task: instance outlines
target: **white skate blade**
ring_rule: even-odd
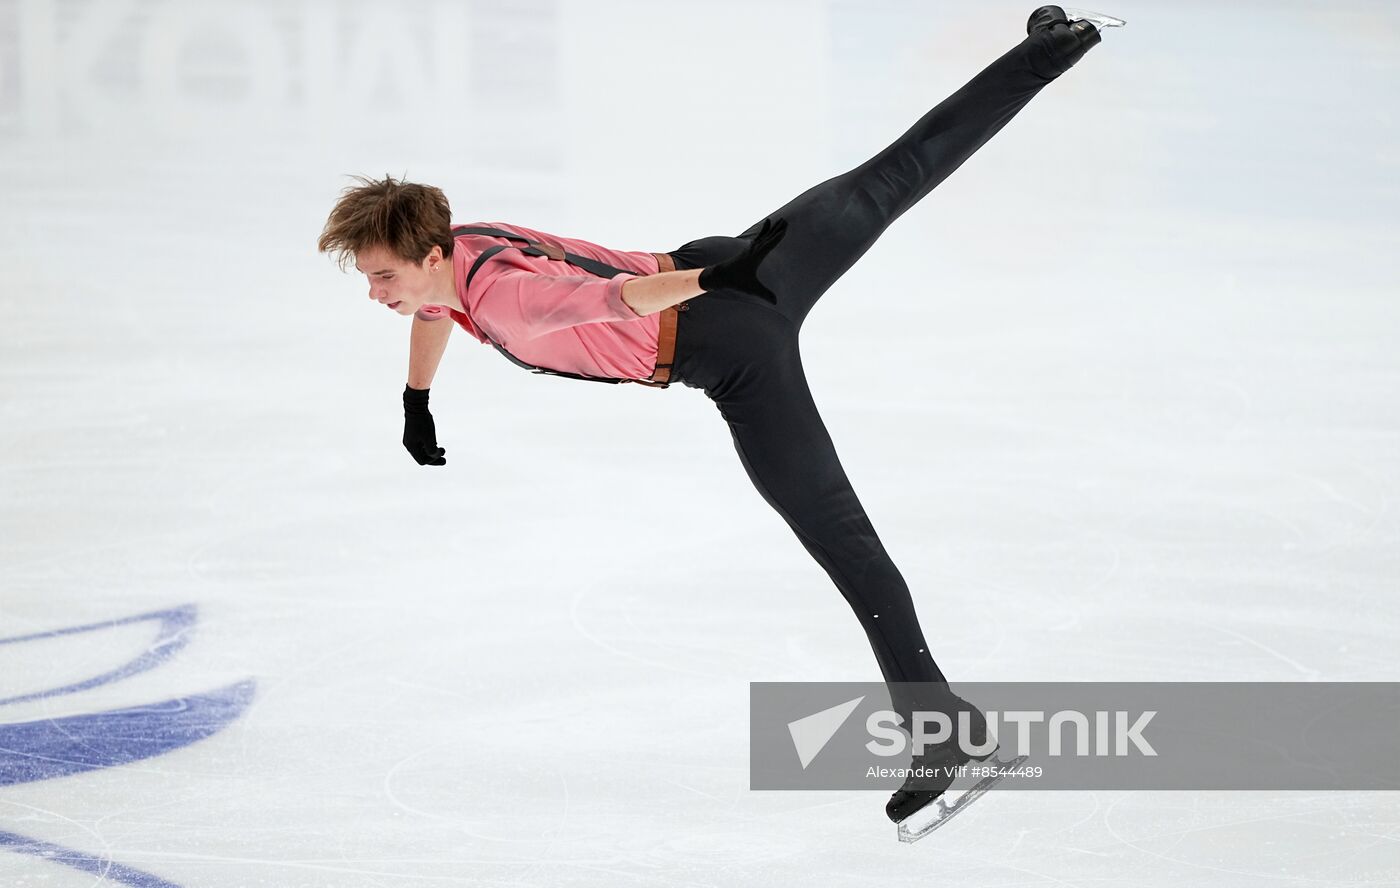
[[[955,796],[949,804],[947,792],[897,824],[898,840],[903,843],[915,842],[933,832],[982,795],[991,787],[1006,777],[1005,771],[1015,768],[1027,760],[1028,756],[1021,755],[1006,763],[993,757],[990,761],[969,763],[969,767],[984,766],[996,767],[998,773],[984,777],[971,787]]]
[[[1067,17],[1071,21],[1088,20],[1096,29],[1101,30],[1106,27],[1124,27],[1127,21],[1104,14],[1082,9],[1067,7],[1062,7]]]

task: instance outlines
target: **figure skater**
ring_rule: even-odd
[[[1098,27],[1123,23],[1105,16],[1042,5],[1030,17],[1025,38],[922,117],[893,143],[857,167],[809,189],[736,236],[706,236],[666,253],[620,251],[503,222],[453,227],[444,193],[431,186],[361,177],[335,204],[317,245],[368,276],[370,298],[402,316],[413,315],[403,444],[420,465],[445,465],[428,404],[430,387],[453,324],[534,372],[613,383],[628,382],[664,387],[675,381],[704,392],[727,422],[739,460],[760,494],[833,580],[861,623],[906,729],[914,711],[930,708],[968,713],[975,744],[986,730],[976,707],[952,694],[920,628],[911,595],[850,484],[809,390],[799,351],[799,331],[813,305],[892,223],[958,168],[1034,97],[1101,40]],[[939,796],[951,782],[911,779],[889,799],[887,815],[898,824]],[[971,759],[955,742],[928,751],[915,762],[963,764]]]

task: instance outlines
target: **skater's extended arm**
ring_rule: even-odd
[[[518,339],[530,339],[575,326],[600,322],[631,321],[646,313],[653,313],[698,293],[698,287],[688,287],[685,282],[696,277],[695,272],[673,272],[645,277],[624,273],[605,278],[588,274],[570,275],[549,275],[522,268],[506,266],[498,272],[493,269],[480,286],[481,295],[471,307],[476,317],[488,318],[493,333],[506,347]],[[655,279],[671,277],[669,281]]]
[[[757,295],[769,302],[777,302],[774,293],[757,279],[757,269],[767,255],[785,237],[787,222],[781,219],[776,223],[766,220],[746,249],[735,257],[707,268],[662,273],[626,280],[623,285],[622,300],[639,315],[651,314],[715,289],[728,288]]]
[[[420,465],[445,466],[445,449],[437,445],[434,420],[429,409],[429,390],[452,329],[456,324],[446,315],[429,320],[415,314],[412,323],[408,380],[403,395],[405,420],[402,444]]]
[[[638,316],[647,316],[704,293],[697,282],[702,269],[693,269],[661,273],[625,280],[622,289],[622,299]]]
[[[407,385],[415,389],[426,389],[430,388],[454,324],[447,316],[434,320],[428,320],[415,316],[412,322]]]

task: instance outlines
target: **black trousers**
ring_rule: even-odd
[[[728,423],[739,459],[757,489],[834,581],[864,627],[896,710],[908,720],[911,709],[921,708],[915,683],[946,683],[921,629],[908,586],[882,544],[847,477],[807,385],[799,349],[799,333],[807,313],[828,288],[868,250],[887,227],[959,167],[1051,80],[1037,71],[1055,71],[1045,33],[1028,37],[927,113],[892,144],[856,168],[812,187],[768,216],[789,222],[786,237],[761,265],[758,277],[779,297],[776,306],[739,292],[716,290],[693,299],[679,317],[674,376],[689,387],[703,389]],[[708,266],[737,254],[756,233],[762,219],[737,237],[715,236],[692,241],[671,253],[679,270]]]

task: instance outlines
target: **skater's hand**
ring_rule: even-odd
[[[445,449],[437,446],[434,421],[428,407],[429,389],[419,390],[406,386],[403,395],[405,418],[404,433],[402,443],[419,465],[445,465]]]
[[[758,296],[771,303],[776,304],[777,299],[771,290],[757,279],[758,267],[771,250],[781,241],[787,231],[787,221],[783,218],[774,223],[769,219],[765,219],[761,227],[747,249],[739,255],[704,269],[699,276],[698,283],[705,291],[720,289],[732,289]]]

